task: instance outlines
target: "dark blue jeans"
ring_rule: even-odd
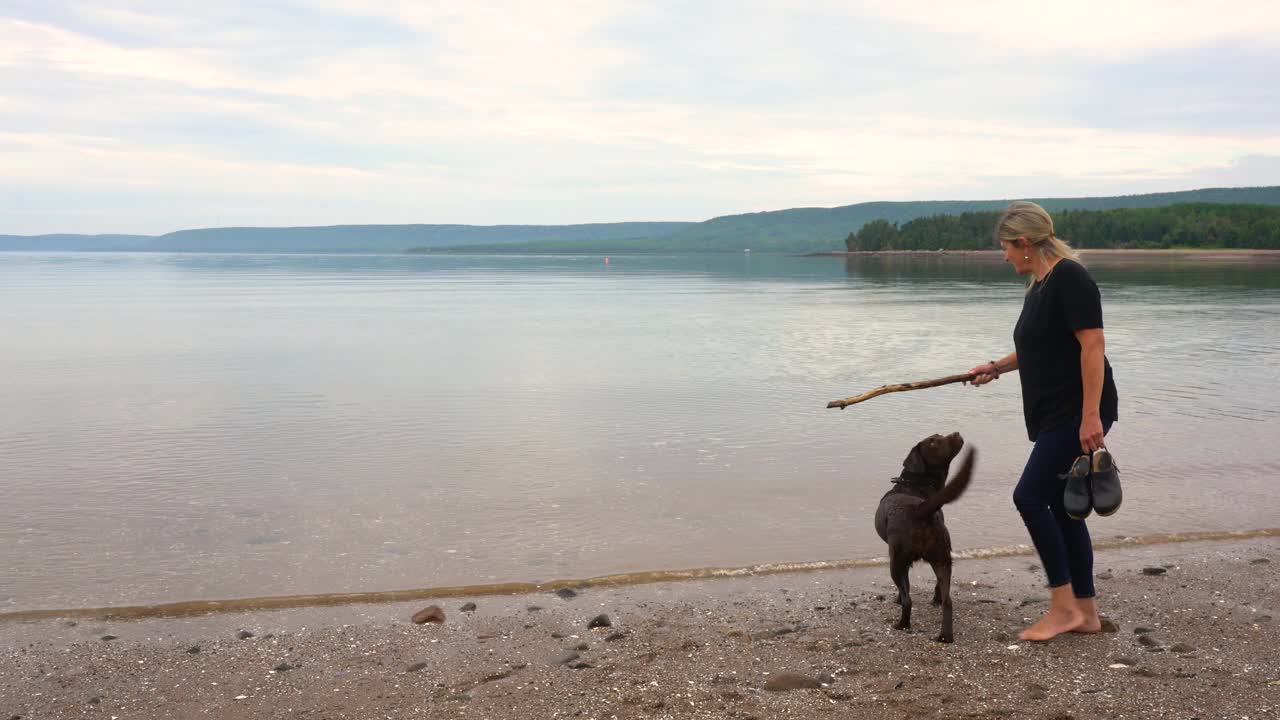
[[[1063,497],[1066,481],[1062,476],[1068,471],[1073,461],[1082,454],[1079,438],[1080,419],[1054,429],[1040,432],[1013,495],[1014,504],[1021,515],[1041,560],[1051,589],[1071,583],[1075,598],[1090,598],[1096,595],[1093,579],[1093,552],[1090,535],[1085,521],[1070,518],[1064,510]],[[1103,420],[1104,434],[1111,428],[1111,420]]]

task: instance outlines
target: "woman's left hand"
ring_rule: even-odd
[[[1079,437],[1082,451],[1087,454],[1104,447],[1104,433],[1102,423],[1099,415],[1094,414],[1084,417],[1080,426]]]

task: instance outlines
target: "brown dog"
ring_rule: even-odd
[[[912,601],[910,595],[909,570],[914,561],[925,560],[931,564],[937,579],[933,603],[942,606],[942,629],[936,640],[946,643],[953,642],[953,614],[950,587],[952,560],[952,546],[941,507],[959,498],[970,482],[976,453],[970,448],[952,481],[946,482],[950,465],[965,444],[959,432],[944,436],[935,434],[916,444],[904,462],[901,476],[895,479],[895,487],[882,497],[875,516],[877,534],[888,544],[891,576],[899,591],[901,618],[896,628],[910,629]]]

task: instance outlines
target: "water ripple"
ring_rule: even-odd
[[[999,547],[1026,542],[1008,499],[1027,453],[1015,375],[978,390],[956,386],[887,396],[843,411],[826,410],[826,402],[888,383],[952,374],[1008,349],[1023,290],[1014,278],[939,272],[937,277],[796,258],[624,259],[606,269],[597,258],[490,258],[77,255],[0,257],[0,319],[13,352],[0,353],[0,482],[8,512],[0,516],[0,593],[12,609],[582,577],[659,568],[785,563],[881,554],[869,517],[912,444],[928,433],[959,430],[983,451],[979,478],[948,518],[959,547]],[[1126,510],[1093,526],[1103,535],[1271,526],[1280,512],[1270,485],[1280,468],[1280,450],[1271,438],[1280,357],[1280,290],[1234,274],[1230,285],[1163,284],[1113,271],[1105,277],[1108,348],[1121,387],[1121,419],[1109,437],[1126,477]]]

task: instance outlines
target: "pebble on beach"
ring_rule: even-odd
[[[445,622],[445,615],[443,609],[436,605],[432,605],[425,608],[414,614],[411,619],[414,624],[435,623],[437,624]]]
[[[554,657],[552,661],[553,664],[562,665],[566,665],[579,659],[580,655],[578,652],[572,650],[566,651]]]

